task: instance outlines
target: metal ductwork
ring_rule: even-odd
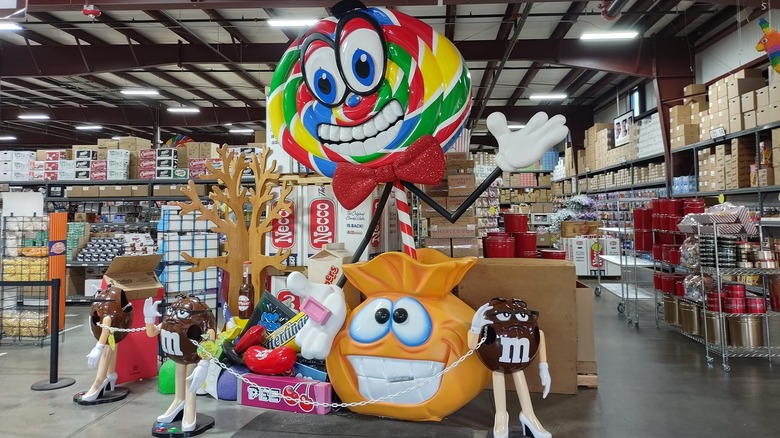
[[[598,7],[601,9],[601,14],[603,18],[610,21],[614,20],[618,18],[621,12],[623,7],[628,3],[628,0],[605,0],[600,3]]]

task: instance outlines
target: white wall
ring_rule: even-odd
[[[755,49],[755,45],[763,35],[757,19],[743,26],[740,30],[729,35],[697,55],[695,61],[696,83],[705,83],[736,69],[756,59],[767,56],[764,52],[759,53]],[[768,13],[762,16],[772,24]],[[775,28],[780,27],[780,21],[773,24]],[[780,17],[776,10],[774,16]]]

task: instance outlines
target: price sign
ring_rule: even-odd
[[[726,136],[726,132],[724,127],[717,127],[710,130],[710,138],[714,139]]]

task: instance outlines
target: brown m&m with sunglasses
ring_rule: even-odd
[[[525,302],[518,299],[492,298],[489,303],[491,307],[484,314],[485,318],[492,322],[482,327],[481,336],[487,336],[486,340],[477,351],[479,358],[490,370],[503,372],[507,374],[525,369],[534,359],[538,351],[540,340],[540,332],[537,325],[538,312],[529,310]]]
[[[174,362],[182,364],[191,364],[198,363],[201,359],[198,354],[197,347],[191,340],[198,342],[202,341],[202,335],[212,329],[216,331],[216,319],[208,305],[197,297],[186,296],[181,298],[165,307],[161,327],[160,336],[161,348]]]

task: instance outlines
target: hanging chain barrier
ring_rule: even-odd
[[[124,329],[115,327],[108,326],[101,323],[95,323],[95,325],[103,329],[107,329],[111,333],[129,333],[145,331],[147,329],[144,327]]]
[[[312,405],[318,407],[345,408],[359,406],[363,406],[387,401],[420,388],[440,377],[456,367],[480,348],[487,338],[484,335],[479,341],[475,349],[471,349],[450,365],[434,375],[421,381],[414,385],[399,392],[375,399],[346,403],[327,403],[308,400],[303,401],[308,405]],[[197,346],[201,357],[205,356],[226,371],[256,390],[261,391],[264,389],[253,382],[252,382],[215,358],[211,353],[202,348],[199,342],[194,340],[190,340],[193,344]],[[282,395],[277,396],[285,401],[298,404],[302,402],[301,398]]]

